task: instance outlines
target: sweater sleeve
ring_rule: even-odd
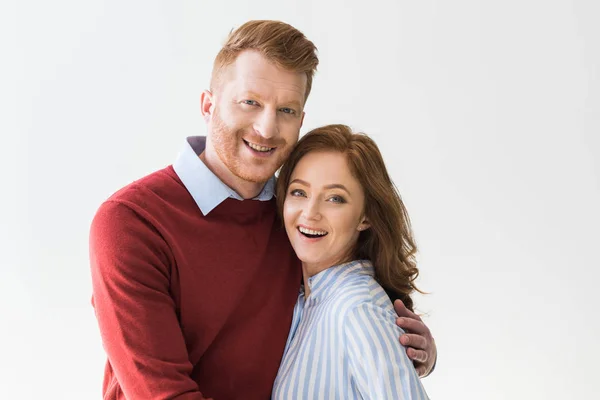
[[[403,346],[398,346],[397,339],[402,330],[393,323],[394,319],[392,315],[388,315],[380,308],[368,303],[363,303],[350,310],[346,316],[343,325],[345,349],[348,361],[348,368],[352,382],[364,400],[388,399],[409,400],[424,400],[428,398],[412,363],[408,358]]]
[[[197,400],[204,399],[196,383],[190,376],[193,367],[189,360],[185,342],[176,314],[174,301],[169,293],[169,277],[170,273],[167,244],[152,225],[129,207],[118,202],[108,201],[101,206],[92,223],[90,235],[90,258],[93,289],[93,303],[105,351],[117,381],[125,397],[132,400],[162,398],[185,400]]]

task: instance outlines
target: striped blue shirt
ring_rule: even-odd
[[[370,261],[360,260],[329,268],[309,278],[310,294],[306,298],[302,288],[295,309],[290,333],[272,394],[272,399],[395,399],[429,399],[413,366],[398,338],[404,332],[394,323],[397,316],[387,294],[374,278],[374,270]]]

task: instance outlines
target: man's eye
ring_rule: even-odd
[[[346,203],[345,199],[343,197],[335,195],[329,198],[328,201],[335,203]]]
[[[243,100],[242,103],[244,104],[251,105],[255,106],[253,105],[258,105],[258,103],[256,101],[252,100]]]
[[[281,108],[280,111],[287,114],[294,114],[296,113],[295,110],[294,110],[290,108]]]

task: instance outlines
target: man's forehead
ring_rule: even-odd
[[[250,91],[260,93],[267,90],[276,90],[285,92],[286,96],[293,96],[291,97],[299,96],[303,98],[305,89],[305,85],[288,81],[284,81],[249,73],[238,75],[235,80],[236,86],[239,90]]]
[[[287,92],[291,95],[295,94],[299,95],[304,99],[307,82],[307,77],[305,73],[285,69],[279,66],[258,53],[253,51],[244,51],[239,55],[235,62],[227,67],[226,76],[226,80],[235,82],[236,89],[240,89],[242,85],[248,90],[258,91],[262,88],[264,90],[279,90]]]

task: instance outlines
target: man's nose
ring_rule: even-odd
[[[261,114],[256,122],[255,127],[255,131],[262,137],[266,139],[271,139],[276,137],[279,135],[279,131],[277,121],[277,111],[271,110],[265,108]]]

